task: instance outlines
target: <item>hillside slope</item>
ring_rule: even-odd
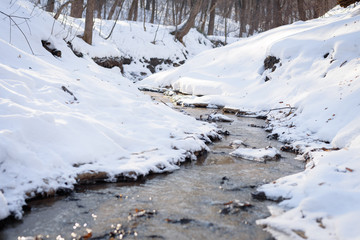
[[[154,88],[171,86],[174,90],[193,95],[178,100],[186,104],[202,103],[233,108],[243,111],[248,111],[267,116],[271,121],[269,127],[273,135],[310,158],[305,171],[296,175],[283,178],[257,189],[265,192],[269,198],[277,199],[281,197],[286,199],[279,204],[279,209],[271,209],[273,216],[259,222],[280,239],[301,239],[305,237],[309,239],[354,239],[360,235],[360,230],[352,227],[360,213],[358,206],[360,198],[360,46],[360,5],[356,7],[347,9],[335,8],[324,17],[306,22],[298,22],[291,25],[280,27],[247,39],[243,39],[226,47],[203,52],[179,68],[153,75],[138,83],[141,87]]]
[[[121,75],[118,68],[108,69],[100,67],[93,62],[90,54],[80,58],[76,57],[66,43],[69,32],[67,27],[54,20],[49,14],[33,6],[29,1],[0,1],[0,11],[17,17],[13,18],[25,35],[13,24],[9,25],[9,18],[2,14],[0,20],[0,174],[0,219],[6,218],[10,213],[21,219],[24,201],[39,194],[52,195],[57,191],[71,189],[76,182],[93,178],[97,178],[112,181],[119,177],[133,178],[153,172],[172,171],[179,168],[178,164],[187,158],[196,159],[195,152],[207,149],[205,142],[210,141],[209,137],[217,137],[216,126],[204,123],[200,123],[193,118],[174,111],[162,104],[157,104],[138,90],[131,81]],[[95,41],[95,46],[90,46],[75,37],[73,47],[81,46],[83,53],[98,52],[103,49],[101,44],[109,47],[110,43]],[[61,51],[61,57],[55,57],[42,46],[42,39],[49,42],[48,48],[55,48]]]

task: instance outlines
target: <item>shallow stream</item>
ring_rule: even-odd
[[[294,159],[295,155],[282,152],[282,157],[279,161],[256,162],[233,157],[228,154],[234,150],[229,144],[235,140],[241,140],[251,147],[262,148],[270,145],[279,149],[282,144],[276,141],[267,139],[267,133],[261,128],[253,126],[265,126],[265,121],[252,118],[239,118],[233,115],[226,115],[235,121],[230,123],[217,123],[222,129],[230,132],[230,136],[224,136],[222,141],[217,142],[209,146],[211,150],[206,157],[194,162],[184,164],[181,169],[172,173],[151,176],[140,182],[130,183],[115,183],[99,184],[83,187],[78,187],[71,195],[30,202],[31,211],[25,215],[22,221],[15,221],[8,224],[4,229],[0,230],[0,240],[18,239],[19,236],[29,236],[33,237],[41,234],[43,239],[84,239],[220,239],[272,239],[270,235],[254,222],[268,216],[267,206],[275,203],[268,201],[259,201],[251,198],[251,193],[255,191],[257,186],[274,180],[283,176],[298,172],[303,169],[303,163]],[[198,118],[217,110],[202,108],[176,108]],[[158,98],[162,97],[158,94],[154,94]]]

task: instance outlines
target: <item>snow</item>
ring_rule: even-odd
[[[137,89],[130,80],[123,77],[116,68],[106,69],[98,66],[91,59],[91,55],[116,53],[113,42],[100,41],[100,37],[95,37],[95,46],[89,46],[74,36],[79,33],[70,33],[69,25],[62,25],[46,13],[24,0],[0,2],[0,11],[18,16],[29,17],[26,23],[23,19],[15,18],[26,36],[33,51],[33,55],[23,35],[15,26],[11,24],[11,39],[9,35],[9,19],[2,15],[0,19],[0,186],[0,220],[11,214],[18,218],[22,218],[22,207],[27,199],[38,194],[51,194],[60,188],[72,189],[78,175],[85,173],[106,172],[109,181],[116,180],[116,177],[122,175],[134,178],[152,172],[172,171],[178,169],[178,163],[184,161],[188,158],[195,159],[194,152],[207,149],[205,142],[210,140],[208,136],[217,137],[215,125],[197,121],[193,118],[174,111],[165,105],[156,103]],[[54,57],[42,47],[41,40],[46,40],[62,52],[62,58]],[[67,38],[73,38],[74,47],[86,53],[83,58],[77,58],[66,44]],[[165,57],[168,49],[164,47],[155,51]],[[134,45],[133,52],[139,50],[138,45]],[[136,23],[131,25],[134,31]]]
[[[264,162],[268,159],[272,159],[279,155],[279,151],[277,149],[270,147],[266,148],[259,149],[245,148],[239,148],[234,151],[230,153],[230,155],[248,160],[255,161]]]
[[[321,18],[280,27],[237,42],[222,48],[202,52],[182,66],[172,70],[153,75],[136,84],[150,88],[170,86],[175,90],[193,95],[179,100],[185,104],[210,104],[238,109],[242,111],[249,111],[268,116],[272,133],[278,135],[280,141],[289,143],[303,154],[312,157],[304,172],[283,178],[258,188],[274,199],[281,197],[286,198],[272,216],[257,223],[266,225],[268,230],[280,239],[301,239],[305,236],[309,239],[356,239],[360,234],[360,230],[354,227],[359,212],[360,184],[359,167],[360,158],[360,47],[359,43],[360,33],[360,5],[346,9],[335,8]],[[264,61],[267,56],[274,56],[280,59],[274,71],[264,68]]]
[[[84,30],[84,19],[75,19],[64,15],[60,20],[64,22],[66,28],[60,31],[68,31],[71,35],[65,39],[71,41],[74,49],[87,55],[93,58],[96,57],[100,58],[105,57],[121,57],[132,58],[131,65],[124,65],[125,77],[136,81],[144,78],[144,75],[151,75],[151,71],[147,68],[148,62],[153,58],[168,60],[174,63],[178,64],[196,55],[205,50],[213,49],[212,42],[202,34],[193,29],[184,37],[185,46],[181,43],[174,40],[174,36],[170,34],[174,27],[155,24],[145,23],[146,32],[142,22],[122,21],[118,21],[110,38],[105,41],[104,38],[108,37],[114,24],[114,21],[101,20],[96,19],[94,26],[93,41],[93,47],[89,48],[87,44],[79,38],[73,38]],[[156,68],[156,71],[165,70],[173,67],[173,63],[169,64],[163,63]]]
[[[5,198],[2,193],[1,191],[0,193],[0,219],[3,219],[7,217],[10,213],[8,209],[7,202]]]

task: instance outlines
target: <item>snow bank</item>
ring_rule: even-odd
[[[359,214],[358,204],[360,193],[359,163],[360,109],[360,47],[359,43],[360,33],[360,5],[356,7],[344,10],[337,7],[324,17],[306,22],[297,22],[291,25],[280,27],[240,41],[222,48],[203,52],[179,68],[151,76],[138,84],[150,87],[172,86],[176,90],[183,91],[194,96],[181,101],[188,104],[201,103],[221,105],[245,111],[258,111],[266,115],[272,120],[270,126],[281,141],[285,141],[304,152],[314,149],[319,149],[312,153],[313,160],[303,173],[287,177],[261,188],[268,195],[290,198],[279,205],[286,211],[277,211],[278,215],[259,222],[267,225],[277,237],[284,235],[286,240],[289,236],[300,239],[304,235],[310,239],[352,239],[360,234],[358,229],[351,227]],[[278,63],[268,69],[264,68],[264,59],[269,56],[279,59]],[[270,111],[279,108],[283,111]],[[341,151],[328,151],[337,148]]]
[[[51,16],[24,0],[0,2],[0,11],[18,16],[29,17],[26,24],[23,19],[15,18],[28,39],[30,47],[26,42],[25,38],[15,26],[11,26],[11,43],[9,33],[9,19],[3,16],[0,20],[0,176],[0,220],[11,213],[20,218],[22,214],[22,208],[27,198],[44,193],[52,194],[59,188],[72,188],[80,174],[102,174],[112,181],[119,175],[134,177],[152,172],[172,171],[178,168],[177,164],[188,158],[195,158],[194,152],[208,148],[203,141],[210,141],[208,136],[216,136],[215,125],[199,122],[192,118],[174,111],[162,104],[157,104],[138,90],[129,80],[121,76],[116,69],[107,69],[99,67],[86,54],[83,59],[76,57],[63,40],[68,36],[68,30],[54,20]],[[41,40],[46,40],[63,53],[61,58],[54,57],[42,47]],[[84,52],[98,51],[99,46],[93,47],[82,43]],[[31,54],[31,47],[35,54]]]
[[[0,219],[6,218],[10,213],[8,209],[7,202],[5,198],[1,192],[0,193]]]

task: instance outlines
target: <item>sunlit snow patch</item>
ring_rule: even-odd
[[[265,162],[268,160],[275,160],[280,158],[281,156],[278,150],[274,148],[270,147],[266,147],[266,148],[257,149],[243,148],[239,148],[234,151],[230,153],[230,155],[248,160],[254,161]]]

